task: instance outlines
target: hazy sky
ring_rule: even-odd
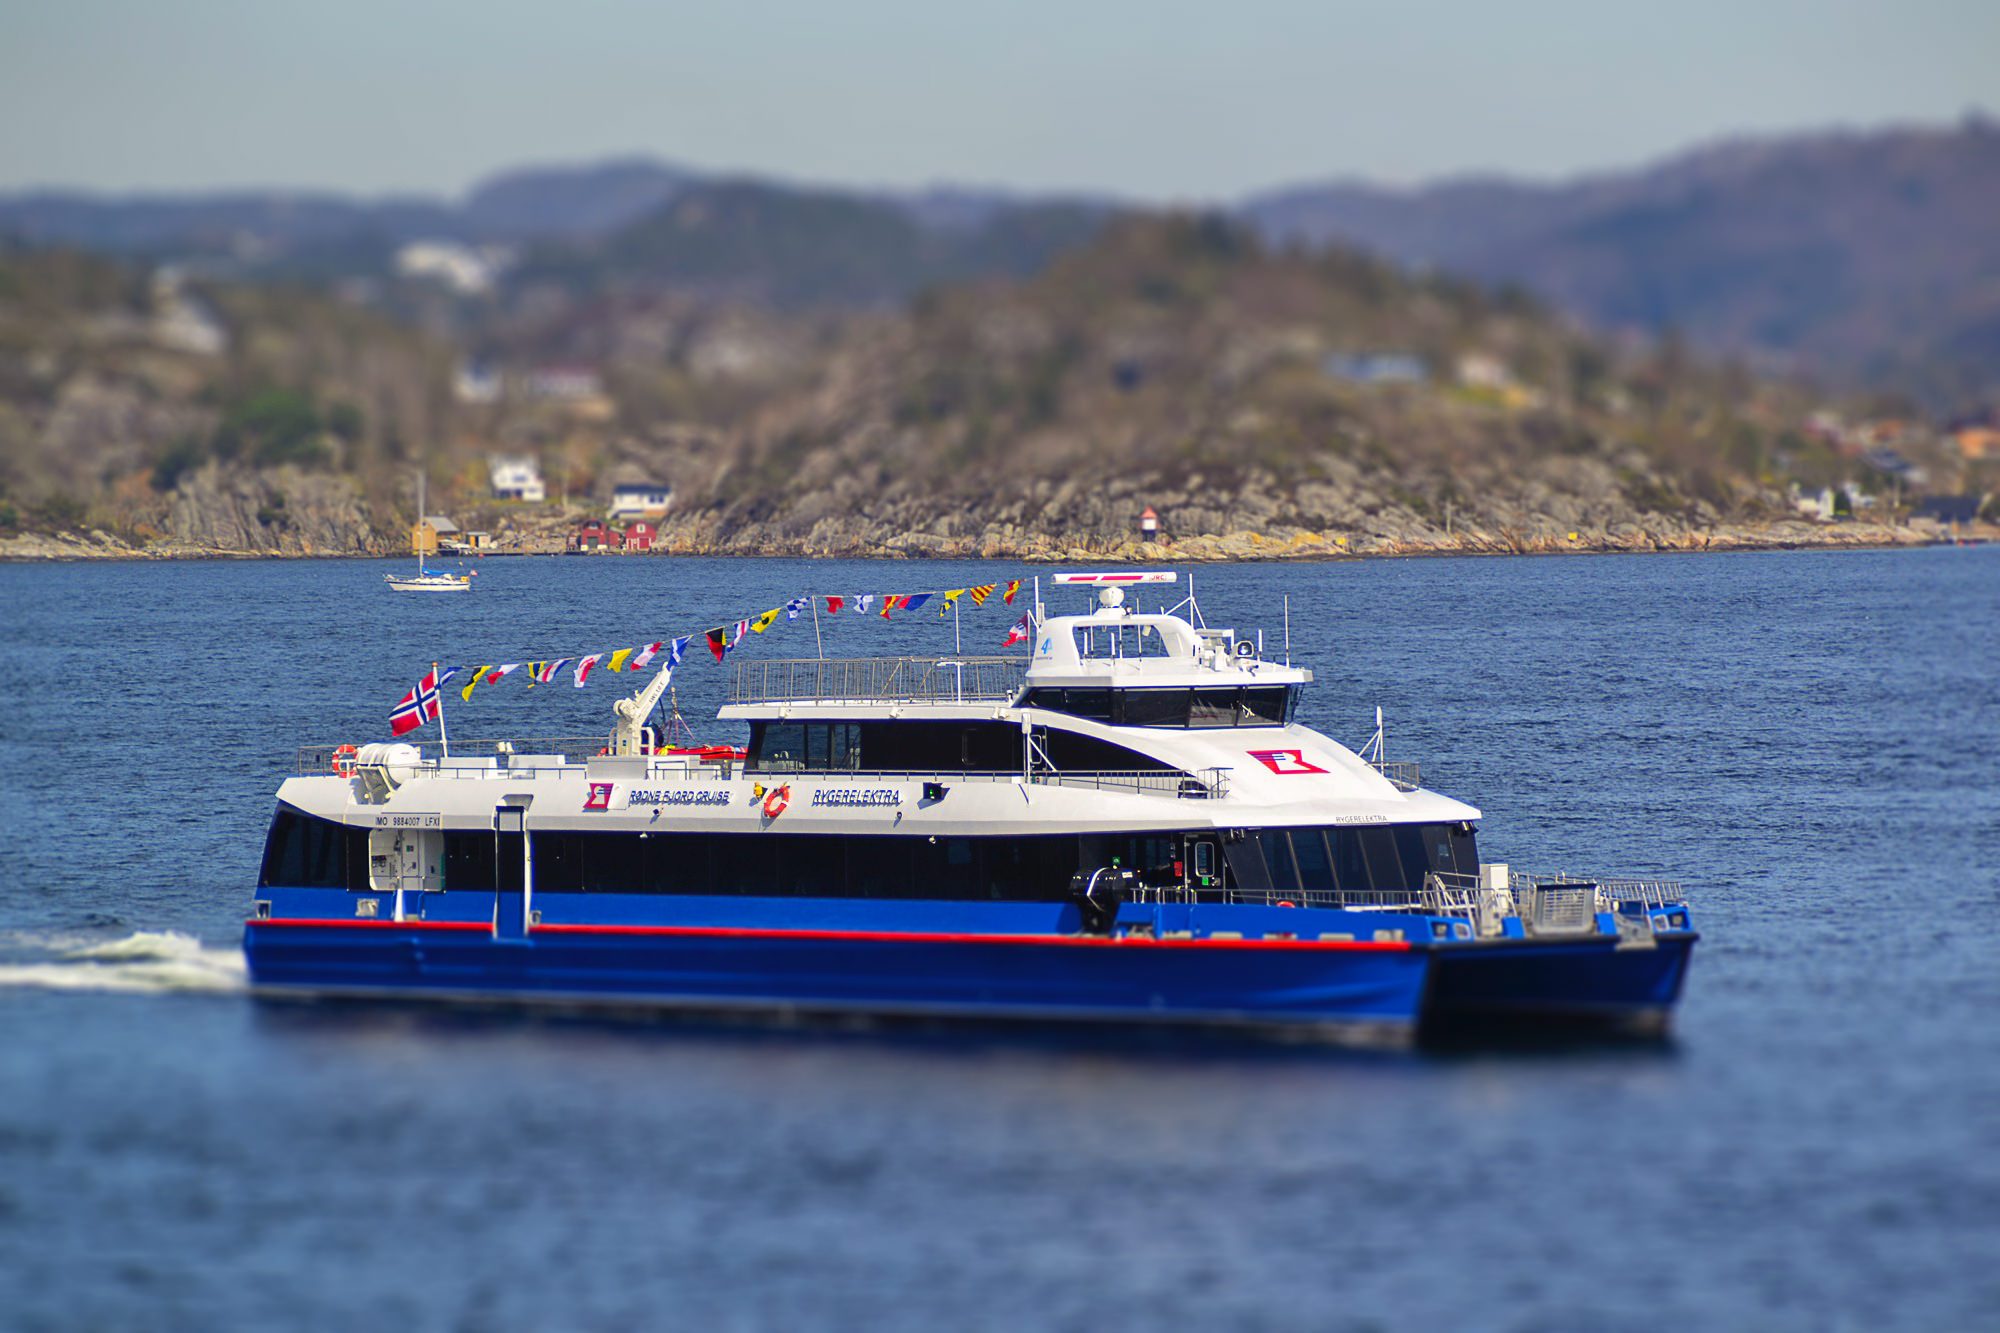
[[[962,183],[1105,191],[1152,198],[1215,199],[1282,182],[1352,175],[1405,182],[1473,169],[1546,176],[1635,162],[1730,133],[1957,118],[1972,106],[2000,112],[2000,0],[1671,0],[1370,0],[1091,3],[1087,0],[832,0],[796,5],[610,0],[454,3],[390,0],[6,0],[0,7],[0,188],[56,184],[109,189],[276,185],[445,194],[506,165],[645,153],[701,166],[850,184]]]

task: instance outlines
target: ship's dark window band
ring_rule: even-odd
[[[1066,896],[1071,875],[1089,858],[1092,866],[1147,858],[1148,868],[1171,874],[1175,838],[1154,836],[996,838],[777,834],[604,834],[545,832],[532,834],[533,882],[536,894],[573,892],[823,898],[1060,901]]]
[[[1190,843],[1197,838],[1224,841],[1212,830],[1195,833],[945,837],[744,833],[598,833],[545,831],[530,834],[536,893],[581,892],[684,895],[1026,901],[1061,901],[1075,872],[1116,864],[1135,871],[1144,885],[1171,889],[1182,885]],[[1225,842],[1228,883],[1210,886],[1252,892],[1314,890],[1414,891],[1428,870],[1475,874],[1478,860],[1473,835],[1440,825],[1253,830],[1240,842]],[[446,833],[446,889],[492,890],[492,834]]]
[[[1023,701],[1024,706],[1042,708],[1113,725],[1184,728],[1273,727],[1290,723],[1296,708],[1298,688],[1289,686],[1227,686],[1192,689],[1088,688],[1044,687],[1031,690]]]
[[[312,816],[291,806],[279,804],[268,833],[258,881],[260,887],[280,886],[363,889],[368,886],[368,831]]]
[[[1180,886],[1188,839],[1219,836],[1206,830],[1198,834],[1049,835],[1026,837],[944,837],[775,834],[537,832],[530,836],[534,886],[538,892],[595,892],[806,897],[1050,901],[1063,899],[1072,873],[1114,863],[1136,871],[1146,885]],[[1473,876],[1479,867],[1475,834],[1459,825],[1437,824],[1251,830],[1239,841],[1223,840],[1229,890],[1257,893],[1415,891],[1429,871]],[[267,837],[258,886],[368,889],[368,833],[280,804]],[[493,891],[496,871],[496,835],[486,830],[444,833],[444,888]]]

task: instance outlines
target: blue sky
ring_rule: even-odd
[[[15,0],[0,8],[0,189],[52,184],[118,190],[270,185],[449,194],[499,167],[640,153],[712,168],[856,185],[970,184],[1108,192],[1149,199],[1216,200],[1276,184],[1350,175],[1400,183],[1478,170],[1547,178],[1636,162],[1729,134],[1956,119],[1975,106],[2000,112],[2000,4],[1990,0],[1676,0],[1671,5],[1589,0],[1137,3],[851,0],[805,5],[570,0],[567,4],[248,0]]]

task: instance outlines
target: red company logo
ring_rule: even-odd
[[[1282,750],[1261,750],[1248,752],[1249,756],[1257,760],[1275,774],[1286,775],[1325,774],[1329,771],[1306,760],[1301,751],[1294,749]]]
[[[614,787],[613,783],[603,783],[593,782],[588,784],[588,794],[583,807],[584,811],[608,811]]]

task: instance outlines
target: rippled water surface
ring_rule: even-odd
[[[0,1326],[19,1327],[614,1328],[618,1327],[1991,1328],[2000,1296],[2000,549],[1889,553],[1410,561],[1198,570],[1208,617],[1279,636],[1288,593],[1293,657],[1318,673],[1303,719],[1353,743],[1387,710],[1390,757],[1422,760],[1426,783],[1482,806],[1485,856],[1530,868],[1643,872],[1688,880],[1704,935],[1672,1046],[1381,1055],[941,1031],[758,1031],[257,1004],[244,995],[237,943],[264,823],[295,746],[382,736],[388,707],[432,658],[473,663],[610,649],[753,614],[798,592],[914,591],[1022,573],[995,565],[492,559],[469,597],[392,596],[371,563],[0,566]],[[612,690],[508,686],[448,713],[459,737],[592,733],[606,729]],[[822,626],[829,656],[947,649],[952,629],[925,610],[897,624],[850,615]],[[967,649],[995,649],[1012,614],[993,603],[963,621]],[[709,720],[721,673],[688,668],[682,709]],[[805,620],[752,642],[758,656],[812,654]]]

